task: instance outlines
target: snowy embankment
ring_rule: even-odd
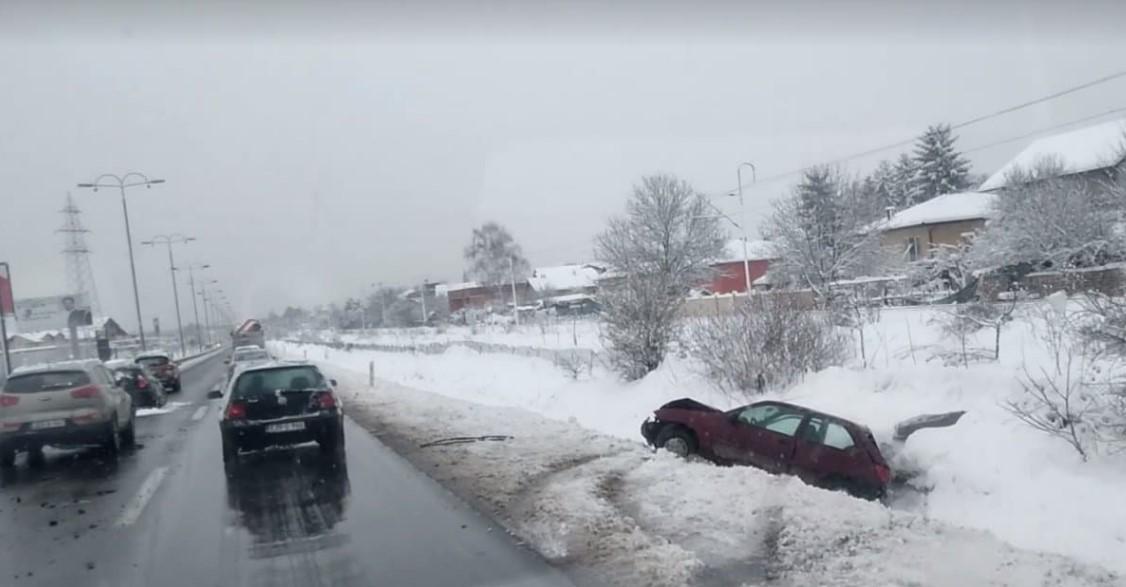
[[[419,418],[418,440],[454,433],[515,435],[515,441],[450,448],[500,460],[488,475],[535,476],[526,459],[542,458],[541,468],[548,470],[588,458],[589,476],[572,471],[554,491],[596,483],[587,477],[612,479],[600,492],[629,488],[618,509],[647,532],[685,550],[708,573],[736,572],[739,577],[781,568],[791,578],[806,564],[813,579],[830,570],[847,578],[849,571],[832,565],[854,565],[858,574],[877,568],[889,574],[878,579],[935,584],[954,581],[1023,583],[1015,566],[990,576],[996,557],[1034,558],[1028,568],[1060,578],[1066,562],[1027,551],[1051,552],[1119,573],[1126,573],[1126,500],[1120,499],[1126,476],[1122,461],[1103,456],[1084,464],[1068,446],[1020,424],[1001,405],[1019,391],[1023,369],[1049,360],[1031,332],[1032,320],[1019,319],[1002,333],[1000,362],[945,367],[938,358],[951,350],[931,322],[936,311],[892,310],[864,330],[869,367],[834,368],[814,375],[779,397],[854,419],[868,425],[885,442],[897,422],[914,415],[963,409],[969,412],[954,429],[922,431],[910,439],[892,464],[922,472],[912,482],[924,491],[919,499],[893,504],[893,509],[810,488],[793,479],[772,477],[751,469],[730,469],[651,456],[640,443],[639,424],[658,404],[687,395],[723,408],[745,402],[711,390],[688,360],[674,358],[644,380],[626,385],[597,368],[575,380],[550,361],[502,354],[482,354],[455,347],[438,355],[331,350],[321,346],[274,343],[281,354],[319,360],[346,378],[362,405],[396,405],[396,419]],[[794,529],[806,527],[823,548],[849,550],[799,564],[796,557],[814,555],[807,551],[768,553],[769,566],[747,561],[749,548],[774,548],[775,538],[761,545],[763,519],[777,539],[804,540]],[[459,472],[473,495],[491,494],[474,473]],[[830,543],[822,526],[860,532]],[[375,390],[366,391],[369,360],[377,377],[409,388],[379,382]],[[900,570],[884,568],[870,559],[893,555]],[[544,517],[547,528],[524,527],[525,538],[550,530],[551,516]],[[543,436],[552,454],[525,446]],[[435,404],[459,412],[435,417]],[[1063,580],[1085,583],[1097,580],[1092,574]],[[945,562],[978,561],[968,570]],[[413,389],[423,389],[472,404],[440,398]],[[543,552],[551,551],[550,540],[534,541]],[[581,522],[558,522],[560,532]],[[974,346],[992,345],[986,334]]]

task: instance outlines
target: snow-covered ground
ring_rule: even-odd
[[[319,360],[346,380],[362,406],[395,406],[396,419],[419,419],[416,438],[461,432],[516,435],[518,440],[457,448],[497,460],[495,470],[450,473],[471,480],[479,474],[532,476],[566,462],[542,492],[624,495],[615,505],[645,536],[658,536],[685,551],[705,575],[731,573],[741,577],[777,572],[747,553],[758,535],[775,533],[767,546],[815,541],[834,552],[812,555],[810,545],[770,553],[767,559],[798,584],[805,568],[809,582],[825,583],[823,572],[844,578],[842,585],[865,581],[871,569],[880,569],[879,583],[928,584],[1035,583],[1047,571],[1062,584],[1098,582],[1083,565],[1126,574],[1126,499],[1126,468],[1121,457],[1099,456],[1084,464],[1070,447],[1018,423],[1001,405],[1019,391],[1023,369],[1043,364],[1051,358],[1034,333],[1033,304],[1002,332],[1000,361],[971,363],[968,367],[943,364],[957,345],[943,338],[934,323],[942,309],[887,309],[864,332],[868,368],[858,364],[815,374],[779,396],[867,424],[886,442],[895,423],[914,415],[963,409],[968,413],[954,429],[926,430],[911,437],[894,463],[923,471],[913,482],[924,491],[920,499],[887,507],[809,488],[792,479],[771,477],[754,470],[724,468],[651,456],[640,443],[639,422],[664,401],[687,396],[724,408],[747,402],[712,390],[689,359],[673,356],[656,372],[636,383],[623,383],[597,366],[575,378],[550,361],[501,353],[480,353],[455,346],[440,354],[332,350],[321,346],[272,343],[276,353]],[[550,514],[514,516],[525,523],[521,536],[542,536],[537,545],[550,553],[554,539],[571,524],[562,510]],[[536,431],[556,439],[548,456],[522,442]],[[369,361],[380,380],[374,390],[366,390]],[[970,345],[993,348],[991,334],[982,333]],[[1068,575],[1066,560],[1033,552],[1054,553],[1074,562],[1077,575]],[[574,515],[600,511],[592,500]],[[645,556],[673,556],[656,549]],[[536,468],[524,460],[545,461]]]
[[[599,322],[592,318],[562,318],[540,317],[528,323],[517,326],[506,324],[481,324],[473,326],[449,326],[443,327],[370,329],[365,331],[318,332],[307,335],[325,342],[366,343],[395,346],[406,346],[467,341],[508,346],[553,349],[569,349],[573,348],[597,350],[601,348]]]

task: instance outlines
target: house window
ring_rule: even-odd
[[[912,262],[918,260],[919,250],[919,242],[917,237],[910,237],[907,241],[906,256],[908,260]]]

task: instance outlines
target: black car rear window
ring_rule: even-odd
[[[83,370],[62,370],[23,374],[17,374],[8,379],[3,388],[4,393],[21,394],[63,390],[86,385],[91,383],[90,376]]]
[[[233,397],[244,398],[273,393],[278,390],[320,389],[325,387],[324,378],[315,367],[307,366],[297,366],[282,368],[250,371],[240,375],[236,382],[232,393]]]

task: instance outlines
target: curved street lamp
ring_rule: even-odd
[[[201,271],[212,267],[208,264],[194,263],[196,264],[189,264],[185,266],[189,274],[189,284],[192,302],[194,319],[195,320],[197,340],[197,346],[202,353],[203,348],[203,338],[202,327],[199,318],[198,307],[196,301],[196,292],[194,278],[194,271],[199,270]]]
[[[148,188],[155,184],[161,184],[166,181],[162,179],[151,179],[139,172],[130,172],[121,176],[106,174],[100,176],[92,182],[76,184],[80,188],[92,188],[95,192],[100,188],[118,188],[120,192],[126,233],[135,306],[141,350],[146,350],[146,343],[144,333],[144,326],[141,311],[131,236],[125,192],[126,188],[135,187],[144,185]]]

